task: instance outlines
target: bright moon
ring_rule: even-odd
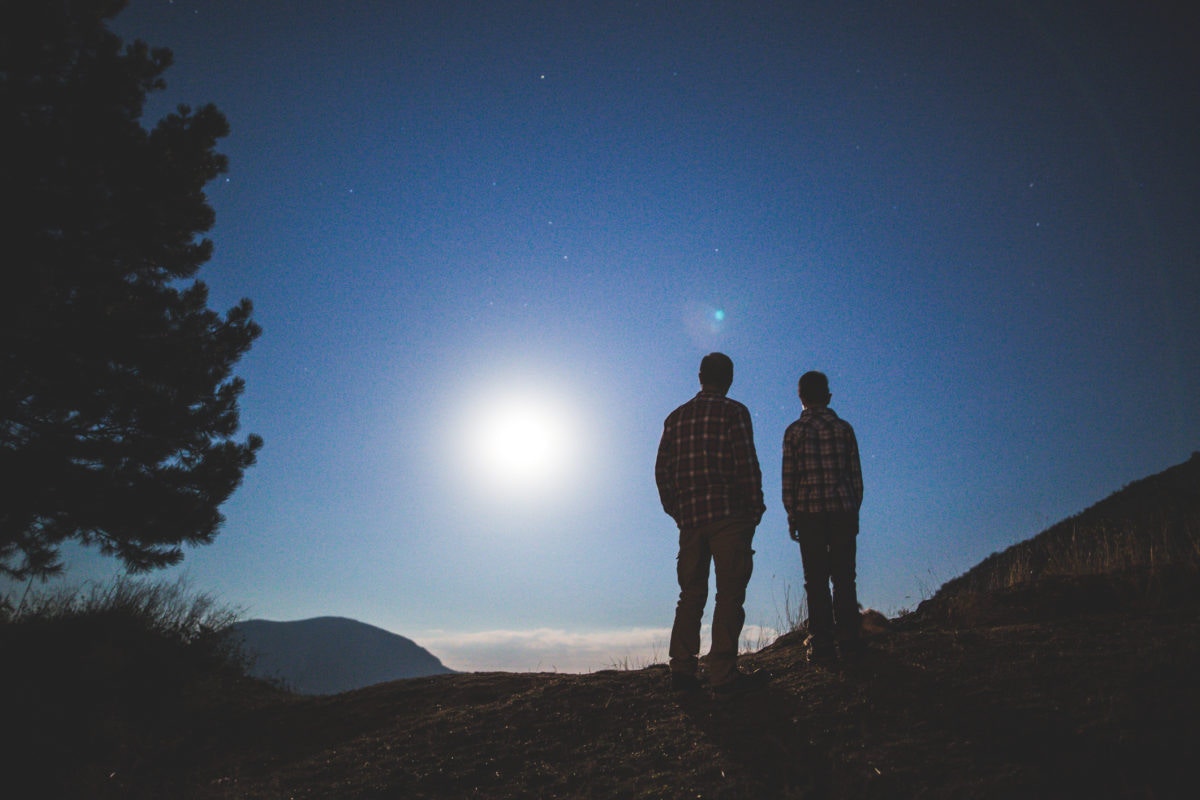
[[[514,400],[494,410],[494,415],[486,420],[481,431],[480,455],[488,469],[503,481],[521,484],[542,481],[552,475],[565,450],[566,434],[562,421],[554,411],[535,403]]]
[[[550,393],[528,390],[487,399],[473,412],[465,442],[470,459],[478,475],[494,490],[499,490],[505,497],[553,494],[564,486],[578,459],[579,437],[576,424],[567,404]]]

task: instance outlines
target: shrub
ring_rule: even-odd
[[[170,583],[118,579],[109,585],[44,592],[3,604],[7,610],[0,618],[0,690],[9,729],[18,735],[3,757],[13,761],[2,771],[23,790],[15,796],[129,796],[135,786],[144,786],[147,772],[162,773],[165,763],[185,759],[187,744],[198,731],[212,725],[239,693],[230,689],[245,683],[246,661],[227,630],[239,614],[217,603],[211,595],[191,591],[183,579]],[[178,765],[166,771],[177,774]]]

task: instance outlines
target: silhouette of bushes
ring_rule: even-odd
[[[12,746],[4,749],[6,785],[22,788],[14,796],[128,796],[132,785],[145,790],[144,773],[163,774],[159,754],[178,751],[174,746],[199,725],[211,724],[232,695],[231,687],[245,681],[246,661],[225,629],[238,618],[233,610],[220,606],[207,594],[190,592],[185,583],[142,582],[122,578],[106,586],[55,591],[6,602],[0,617],[0,684]]]

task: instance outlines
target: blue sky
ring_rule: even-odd
[[[178,103],[216,102],[230,120],[229,173],[210,187],[215,255],[201,273],[221,310],[248,295],[265,333],[236,371],[244,378],[243,427],[267,440],[213,545],[189,552],[182,568],[193,584],[260,618],[346,615],[411,637],[458,669],[592,669],[664,659],[674,605],[676,532],[657,502],[652,466],[663,417],[694,393],[700,356],[721,349],[736,362],[731,395],[751,408],[767,498],[747,605],[748,624],[777,629],[802,595],[799,553],[788,539],[778,491],[782,431],[799,413],[795,381],[810,368],[830,375],[834,408],[858,430],[866,488],[858,556],[861,601],[890,613],[914,604],[979,560],[1200,449],[1200,190],[1197,31],[1155,3],[989,2],[268,2],[134,0],[112,25],[120,35],[172,48],[177,62],[148,108],[147,124]],[[533,447],[483,443],[507,424],[547,437],[540,462]],[[93,559],[71,552],[75,578],[104,571]]]

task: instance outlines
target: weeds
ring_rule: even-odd
[[[774,628],[758,625],[746,625],[743,629],[741,640],[739,646],[739,653],[745,654],[759,651],[768,646],[778,638],[780,632]]]
[[[662,652],[667,643],[656,641],[651,646],[650,650],[637,655],[629,654],[610,660],[608,669],[626,672],[637,671],[666,663]],[[739,653],[743,654],[759,651],[771,644],[779,635],[779,631],[773,628],[759,625],[744,625],[739,645]],[[706,625],[701,630],[701,653],[706,652],[711,645],[710,627]]]
[[[648,655],[644,653],[638,656],[627,654],[610,662],[609,669],[627,672],[636,671],[664,663],[661,656],[661,641],[654,642]]]
[[[776,608],[777,626],[779,633],[785,634],[799,630],[807,625],[808,612],[806,598],[803,591],[797,592],[798,596],[793,600],[792,586],[790,583],[784,583],[783,588],[783,606],[781,610],[776,600]]]
[[[55,591],[25,596],[7,621],[13,624],[28,623],[51,623],[92,618],[122,617],[135,621],[148,632],[186,644],[223,632],[242,616],[238,610],[218,604],[213,595],[192,591],[185,577],[170,583],[141,581],[121,577],[107,585],[93,585],[89,588],[65,587]]]
[[[1200,455],[1194,455],[1189,461],[1128,486],[1085,511],[1055,525],[1036,536],[986,558],[975,567],[941,587],[933,599],[952,604],[970,604],[970,596],[982,596],[1047,579],[1067,579],[1138,575],[1151,586],[1156,581],[1179,581],[1181,576],[1200,574]]]
[[[247,685],[246,661],[227,630],[239,614],[217,604],[210,595],[191,591],[184,578],[167,584],[121,578],[110,584],[29,594],[18,607],[6,600],[7,613],[0,618],[0,696],[9,722],[22,728],[22,738],[4,754],[13,761],[4,771],[32,791],[16,796],[128,796],[126,779],[148,764],[148,755],[178,742],[233,702],[238,688]]]
[[[1200,566],[1200,515],[1193,519],[1175,522],[1156,518],[1145,522],[1122,521],[1118,522],[1106,521],[1088,525],[1074,522],[1065,530],[1051,531],[991,556],[974,569],[947,586],[962,582],[961,590],[986,593],[1013,587],[1047,577],[1112,575],[1137,571],[1149,573],[1175,567],[1194,569]]]

